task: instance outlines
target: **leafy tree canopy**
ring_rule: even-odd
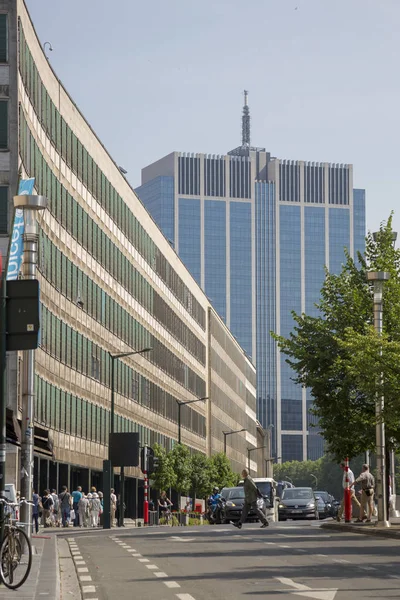
[[[294,372],[294,381],[310,389],[315,403],[311,412],[317,417],[319,427],[327,445],[327,450],[338,460],[345,456],[354,457],[369,449],[374,451],[376,418],[375,414],[376,394],[384,394],[387,439],[400,443],[400,426],[397,422],[400,405],[400,252],[393,244],[392,216],[386,223],[382,223],[378,235],[367,235],[365,257],[359,254],[357,263],[346,253],[346,261],[339,276],[327,272],[318,305],[320,316],[314,317],[293,313],[295,325],[289,339],[273,334]],[[390,280],[383,285],[383,337],[378,337],[373,327],[373,284],[367,281],[367,274],[369,270],[390,272]]]

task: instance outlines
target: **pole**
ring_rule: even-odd
[[[250,476],[250,457],[251,449],[248,448],[247,450],[248,458],[248,470]]]
[[[114,357],[110,354],[109,354],[111,362],[111,395],[110,418],[110,433],[114,433],[114,421],[115,401],[115,393],[114,389],[115,369],[114,361],[115,361]],[[109,444],[108,452],[109,460],[110,458],[110,446]]]
[[[23,350],[22,419],[21,462],[21,482],[20,486],[21,496],[28,499],[32,499],[33,487],[34,442],[34,409],[35,391],[34,387],[35,383],[35,350]],[[24,242],[24,255],[22,272],[25,279],[36,279],[36,273],[38,242],[38,234],[35,226],[31,228],[26,227],[23,238]],[[29,539],[31,536],[30,520],[31,512],[29,505],[23,504],[21,507],[21,522]],[[33,219],[36,225],[36,216],[29,209],[24,216]]]
[[[395,516],[396,506],[396,489],[395,470],[396,472],[395,465],[395,450],[392,449],[390,453],[390,474],[391,494],[393,516]]]
[[[378,502],[378,526],[389,527],[387,516],[387,500],[386,477],[385,446],[385,424],[383,420],[384,400],[383,395],[377,397],[376,406],[376,441],[377,463],[377,480]],[[379,280],[374,280],[374,328],[379,337],[382,335],[383,328],[382,324],[383,314],[382,298],[383,286],[383,281]],[[380,354],[383,352],[380,349]],[[381,379],[383,378],[383,373]]]
[[[7,366],[6,343],[6,281],[7,263],[2,274],[1,289],[0,322],[0,358],[1,362],[0,369],[0,454],[0,497],[4,497],[6,470],[6,399],[7,395],[6,390],[6,370]],[[0,543],[2,543],[4,534],[4,505],[0,504]]]
[[[226,456],[227,446],[227,442],[226,437],[227,439],[227,435],[224,431],[223,433],[224,437],[224,453]]]
[[[148,491],[148,480],[147,471],[148,467],[147,444],[144,447],[144,464],[142,469],[144,476],[144,504],[143,509],[144,521],[144,525],[147,525],[149,521],[149,514]]]
[[[119,521],[119,525],[120,527],[124,527],[124,511],[125,489],[125,481],[124,466],[121,466],[120,473],[120,502]]]
[[[349,468],[349,459],[350,458],[346,457],[345,462],[345,484],[346,486],[344,490],[344,508],[345,522],[347,523],[351,522],[352,512],[351,492],[349,478],[348,474]]]

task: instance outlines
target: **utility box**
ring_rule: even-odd
[[[6,351],[25,350],[35,350],[38,346],[38,336],[40,327],[39,284],[38,280],[34,279],[30,280],[10,280],[6,282]]]

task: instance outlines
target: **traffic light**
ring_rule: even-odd
[[[149,456],[148,463],[149,464],[148,471],[149,473],[153,473],[156,472],[159,467],[159,459],[157,456],[151,455],[153,456]]]

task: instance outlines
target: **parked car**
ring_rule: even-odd
[[[326,491],[314,491],[314,494],[317,499],[319,498],[318,503],[319,517],[321,518],[336,517],[337,511],[337,507],[335,503],[335,498]]]
[[[314,519],[318,520],[319,516],[317,501],[311,487],[299,487],[297,488],[288,488],[283,491],[281,501],[278,508],[279,512],[279,521],[285,521],[288,519]]]
[[[232,488],[224,488],[221,490],[221,494],[225,500],[224,512],[223,514],[225,523],[232,521],[236,521],[240,519],[244,503],[245,496],[243,487],[236,487]],[[258,507],[266,514],[266,510],[267,502],[265,498],[262,497],[257,500]],[[258,518],[252,509],[248,514],[247,521],[258,521]]]

